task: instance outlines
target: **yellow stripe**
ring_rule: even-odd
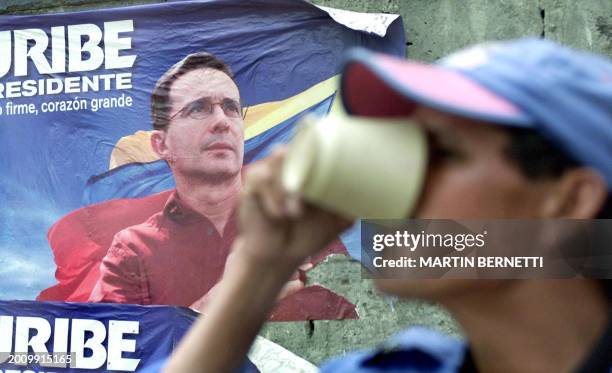
[[[338,75],[317,84],[294,96],[284,100],[265,103],[246,108],[247,114],[245,118],[245,140],[252,138],[319,103],[336,92],[338,84]],[[143,163],[150,162],[160,159],[150,146],[150,138],[152,131],[138,131],[134,134],[120,138],[110,155],[109,170],[128,163],[138,162]],[[331,110],[336,111],[340,106],[339,100],[335,100]]]
[[[336,92],[338,84],[338,75],[317,84],[306,90],[294,96],[284,100],[260,104],[248,108],[247,115],[245,119],[246,124],[245,135],[245,139],[247,140],[258,135],[322,101]]]
[[[150,145],[150,138],[153,131],[138,131],[132,135],[131,135],[120,138],[112,151],[109,164],[109,170],[128,163],[135,163],[133,162],[145,163],[159,160],[158,156],[152,149]]]

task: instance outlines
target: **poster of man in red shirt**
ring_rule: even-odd
[[[248,109],[242,109],[240,91],[229,66],[217,56],[206,52],[197,52],[188,55],[168,69],[158,80],[151,95],[151,117],[153,130],[148,135],[150,150],[161,160],[166,162],[175,180],[176,188],[144,198],[158,204],[158,209],[151,214],[149,208],[141,209],[136,206],[128,213],[141,222],[120,227],[99,264],[99,275],[94,278],[92,289],[86,301],[150,305],[159,304],[176,305],[202,309],[210,296],[209,292],[220,279],[234,239],[238,231],[236,224],[237,206],[241,189],[244,152],[245,114]],[[297,318],[332,318],[357,317],[352,303],[319,285],[305,287],[306,275],[301,269],[288,284],[273,319],[281,320]],[[331,253],[347,254],[339,239],[321,256],[305,263],[302,267],[307,271]],[[97,224],[104,224],[104,218]]]
[[[289,142],[297,125],[305,115],[323,115],[340,108],[337,100],[338,72],[344,54],[349,48],[358,46],[402,55],[405,50],[403,27],[399,17],[375,15],[356,25],[352,14],[297,1],[243,3],[233,0],[229,2],[196,2],[148,5],[141,7],[78,13],[79,23],[92,39],[81,46],[97,51],[109,51],[107,63],[98,61],[100,74],[91,63],[85,67],[93,71],[78,79],[86,86],[78,96],[65,94],[84,110],[42,114],[11,129],[21,131],[3,151],[41,148],[27,157],[5,156],[15,161],[4,183],[8,185],[26,185],[30,188],[12,188],[3,214],[17,219],[0,239],[10,241],[14,258],[35,257],[19,247],[39,247],[45,262],[27,274],[39,280],[28,288],[28,296],[43,301],[98,302],[199,306],[222,275],[236,231],[236,204],[241,188],[243,167],[267,156],[275,144]],[[325,253],[312,259],[295,275],[289,288],[299,290],[287,296],[272,316],[273,320],[314,320],[356,318],[355,305],[307,278],[305,273],[333,253],[359,253],[358,244],[344,246],[338,239]],[[35,202],[26,206],[22,195],[53,196],[47,213],[30,214],[41,209]],[[58,15],[31,19],[32,26],[53,32]],[[119,86],[99,84],[111,78],[101,70],[115,72]],[[78,40],[76,25],[66,38]],[[37,244],[26,245],[28,237],[35,237]],[[357,242],[357,234],[347,242]]]
[[[229,67],[214,55],[203,52],[189,55],[174,65],[158,80],[151,98],[152,118],[154,131],[151,136],[151,149],[168,164],[176,181],[176,190],[171,193],[161,212],[154,214],[143,223],[119,231],[101,264],[101,275],[90,297],[90,301],[147,304],[168,304],[188,306],[208,292],[221,276],[231,243],[236,235],[235,216],[237,202],[241,187],[241,172],[244,148],[244,125],[239,91]]]

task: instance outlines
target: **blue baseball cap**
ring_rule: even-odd
[[[409,115],[420,104],[442,111],[495,124],[534,129],[549,139],[581,164],[598,170],[612,190],[612,62],[604,57],[574,50],[550,41],[534,38],[480,44],[452,54],[431,65],[421,63],[359,49],[350,52],[344,66],[341,81],[341,97],[348,114],[379,117]]]

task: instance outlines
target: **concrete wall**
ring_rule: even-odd
[[[358,11],[398,13],[403,17],[408,44],[408,55],[412,58],[425,61],[432,61],[454,50],[479,41],[505,39],[526,36],[543,36],[576,47],[612,56],[612,2],[608,0],[585,0],[581,1],[559,0],[434,0],[427,1],[411,0],[392,0],[382,1],[360,0],[316,0],[317,4]]]
[[[433,61],[459,48],[479,41],[511,38],[529,35],[542,36],[574,46],[612,56],[612,2],[608,0],[585,0],[581,1],[561,0],[505,0],[501,1],[483,0],[386,0],[382,1],[364,0],[314,0],[316,4],[357,11],[372,12],[399,13],[403,17],[408,45],[408,55],[412,58],[425,61]],[[358,264],[341,257],[336,257],[313,270],[311,277],[312,282],[320,283],[346,296],[358,306],[360,320],[338,321],[324,321],[268,324],[262,334],[317,364],[327,357],[351,350],[375,344],[394,332],[410,325],[424,325],[452,334],[460,333],[458,327],[445,312],[436,306],[414,302],[402,302],[376,294],[370,281],[362,280]],[[33,14],[163,2],[159,0],[0,0],[0,14]]]

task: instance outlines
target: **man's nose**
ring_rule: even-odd
[[[213,109],[213,114],[209,117],[214,121],[212,124],[210,130],[214,133],[227,132],[230,128],[230,123],[229,119],[223,110],[219,105],[215,105]]]

